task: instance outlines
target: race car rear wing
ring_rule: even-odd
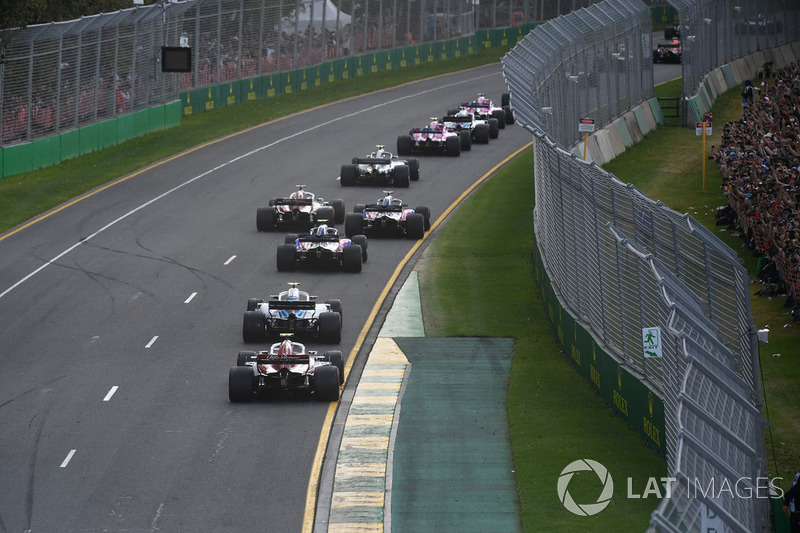
[[[367,164],[378,165],[378,164],[382,165],[391,164],[391,158],[359,158],[357,157],[352,159],[352,164]]]
[[[273,203],[274,206],[308,206],[313,204],[312,199],[296,199],[280,198],[276,198]]]
[[[470,124],[473,120],[471,116],[447,116],[441,119],[443,123],[452,122],[461,123],[470,122]]]
[[[316,308],[316,302],[312,301],[288,301],[274,300],[269,302],[269,306],[270,310],[312,310]]]
[[[258,354],[257,359],[258,363],[273,364],[309,364],[309,355],[307,354],[292,355],[270,354]]]
[[[406,203],[402,206],[382,206],[375,204],[372,204],[365,206],[365,211],[374,212],[401,212],[407,205]]]

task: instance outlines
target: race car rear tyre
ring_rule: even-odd
[[[393,176],[393,183],[395,187],[405,188],[409,187],[410,181],[410,176],[409,167],[405,165],[394,167]]]
[[[418,181],[420,177],[420,169],[419,160],[416,158],[411,158],[407,160],[410,172],[410,181]]]
[[[274,231],[277,219],[277,213],[275,208],[270,206],[271,207],[259,207],[257,210],[257,231]]]
[[[341,342],[341,315],[338,313],[325,311],[320,314],[318,324],[318,333],[319,341],[325,343],[337,344]]]
[[[490,128],[488,124],[480,124],[475,127],[474,135],[475,133],[475,142],[483,144],[488,144],[490,139]]]
[[[345,205],[343,199],[336,199],[331,202],[334,212],[334,220],[336,224],[341,224],[344,222],[345,212]]]
[[[329,362],[339,370],[339,383],[341,386],[344,382],[344,366],[342,352],[338,350],[331,351],[326,351],[323,355],[323,359]]]
[[[246,362],[255,360],[256,356],[256,352],[252,351],[240,351],[237,356],[237,366],[245,366]]]
[[[357,169],[355,165],[344,165],[341,167],[340,180],[340,186],[356,186]]]
[[[345,220],[345,236],[351,239],[354,235],[363,234],[363,219],[361,214],[355,213],[347,213]]]
[[[506,121],[505,112],[501,109],[492,111],[492,117],[498,120],[498,129],[504,129],[506,125]]]
[[[463,130],[465,131],[459,131],[458,135],[461,139],[461,152],[469,152],[472,148],[472,135],[469,131]]]
[[[253,400],[253,395],[254,389],[253,384],[253,372],[251,368],[246,366],[239,366],[230,368],[229,375],[229,402],[248,402]]]
[[[340,380],[339,373],[339,369],[334,365],[317,367],[314,372],[314,388],[315,398],[319,401],[333,402],[339,400],[339,384]]]
[[[243,341],[250,343],[263,342],[266,340],[265,323],[265,316],[263,313],[256,311],[245,311],[243,319],[242,333]]]
[[[424,218],[423,214],[415,213],[407,216],[406,221],[406,237],[410,239],[421,239],[424,235],[425,229]]]
[[[259,303],[263,303],[263,299],[257,298],[249,298],[247,304],[247,311],[255,311]]]
[[[342,267],[345,272],[354,273],[362,272],[362,253],[361,246],[354,244],[344,246],[342,253]]]
[[[459,110],[457,109],[448,109],[447,112],[446,116],[456,116]]]
[[[505,107],[510,105],[510,93],[506,92],[501,95],[501,107]]]
[[[504,106],[503,109],[505,114],[506,124],[510,125],[515,123],[515,121],[512,110],[509,106]]]
[[[285,243],[280,245],[279,246],[277,252],[277,267],[278,271],[294,271],[296,268],[296,248],[294,244]]]
[[[342,305],[340,300],[338,299],[334,299],[330,300],[327,300],[325,303],[330,306],[332,311],[341,315],[342,315]]]
[[[457,136],[452,136],[445,139],[446,154],[452,157],[460,155],[461,151],[460,138]]]
[[[364,205],[366,204],[355,204],[353,211],[355,213],[362,214],[366,206]]]
[[[290,244],[294,245],[296,240],[299,238],[299,234],[286,234],[284,238],[284,243],[286,244]]]
[[[488,119],[489,125],[489,137],[492,139],[497,139],[499,135],[499,125],[497,119],[493,118]]]
[[[422,214],[425,222],[424,227],[426,231],[430,229],[430,209],[426,206],[420,206],[414,208],[415,213]]]
[[[316,213],[316,223],[318,224],[325,223],[331,226],[335,225],[335,211],[333,207],[326,207],[319,207]]]
[[[361,246],[362,250],[362,262],[367,262],[368,258],[368,248],[367,237],[362,234],[356,234],[351,237],[352,243]]]
[[[412,141],[410,135],[403,135],[397,137],[397,151],[398,155],[403,156],[411,155],[412,151]]]

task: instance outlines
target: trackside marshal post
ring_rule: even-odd
[[[579,132],[585,132],[584,147],[583,160],[586,161],[586,153],[588,141],[588,134],[594,131],[594,119],[587,118],[579,119]]]

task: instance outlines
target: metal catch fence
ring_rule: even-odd
[[[572,13],[537,27],[503,58],[503,71],[510,90],[511,104],[518,122],[534,135],[535,229],[542,260],[563,304],[606,350],[664,400],[668,473],[677,483],[651,516],[652,531],[697,531],[709,526],[725,532],[764,531],[768,524],[768,495],[755,489],[767,479],[762,420],[757,338],[750,309],[747,274],[734,252],[690,216],[680,214],[652,200],[594,164],[588,164],[566,149],[578,141],[578,117],[589,111],[603,126],[652,95],[652,60],[649,51],[649,19],[645,22],[646,7],[632,0],[608,0],[583,11],[627,13],[622,20],[595,14],[591,19],[603,23],[589,31],[570,33],[564,30],[590,18],[587,13]],[[638,70],[624,72],[624,91],[610,90],[611,73],[605,76],[606,89],[571,94],[572,76],[586,75],[578,67],[597,55],[618,61],[619,43],[639,45]],[[646,357],[642,346],[643,329],[658,326],[662,333],[662,358]],[[719,490],[738,483],[740,488],[752,490],[753,497],[743,498]],[[572,107],[564,98],[577,98]],[[578,114],[560,109],[580,109]]]

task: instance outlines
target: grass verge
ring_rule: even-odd
[[[306,109],[354,96],[441,74],[463,70],[499,61],[508,48],[490,48],[452,60],[434,62],[412,67],[372,74],[354,79],[336,82],[306,91],[250,102],[184,117],[180,126],[129,140],[122,144],[66,161],[58,165],[0,179],[0,233],[85,192],[169,156],[205,142],[237,131]]]
[[[576,371],[570,359],[561,353],[533,277],[531,256],[533,189],[531,150],[504,167],[465,201],[435,238],[418,265],[425,327],[428,336],[470,336],[513,337],[516,341],[508,394],[508,412],[523,526],[526,531],[594,531],[645,530],[658,498],[625,499],[625,478],[630,477],[643,483],[633,490],[642,493],[647,477],[666,475],[666,465],[660,457],[645,446],[642,440],[600,400],[592,385]],[[580,458],[590,458],[605,464],[618,484],[612,501],[602,513],[591,517],[579,517],[568,512],[557,498],[557,477],[565,466]],[[574,477],[569,486],[572,497],[581,503],[596,500],[601,484],[592,472]]]

